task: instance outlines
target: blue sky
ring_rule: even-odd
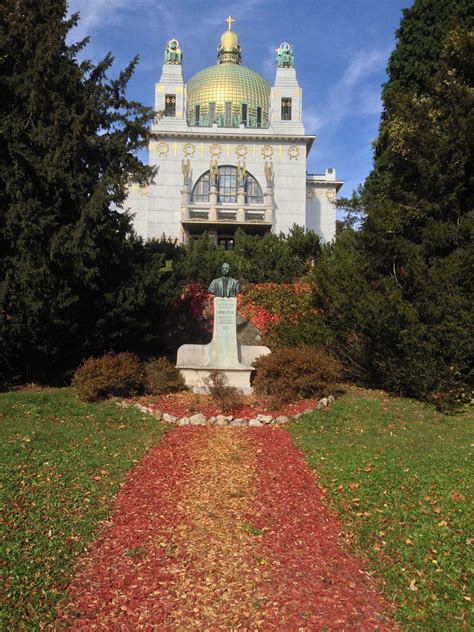
[[[134,55],[139,54],[140,63],[129,85],[128,96],[153,106],[154,84],[160,78],[165,42],[171,38],[178,38],[184,55],[183,70],[185,81],[198,71],[215,63],[217,46],[222,32],[228,28],[225,19],[229,14],[235,18],[234,29],[238,34],[242,50],[242,63],[260,73],[273,85],[275,70],[275,50],[282,41],[293,43],[298,81],[303,89],[303,115],[307,133],[316,135],[316,141],[309,158],[308,171],[321,173],[327,167],[335,167],[338,179],[344,180],[345,184],[340,194],[348,196],[358,183],[363,182],[371,167],[371,141],[376,137],[381,108],[380,95],[381,86],[386,79],[386,67],[389,55],[395,45],[395,31],[399,25],[403,9],[411,6],[413,0],[251,0],[202,2],[193,0],[70,0],[70,10],[81,13],[80,25],[71,33],[70,39],[77,40],[87,35],[92,38],[84,56],[97,61],[110,51],[114,54],[116,69],[123,68]]]

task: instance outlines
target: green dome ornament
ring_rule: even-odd
[[[182,59],[183,55],[181,49],[180,49],[178,40],[172,39],[167,42],[164,53],[164,60],[165,64],[173,64],[178,65],[182,63]]]
[[[294,60],[293,49],[291,45],[287,42],[283,42],[277,50],[277,56],[276,60],[278,68],[285,68],[283,67],[294,68]]]

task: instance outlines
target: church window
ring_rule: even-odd
[[[260,186],[253,176],[247,173],[246,182],[246,204],[262,204],[264,200],[262,190]]]
[[[233,166],[222,166],[218,168],[218,203],[237,203],[237,168]],[[245,203],[250,205],[255,204],[263,204],[263,193],[261,188],[257,181],[251,174],[247,173],[245,185],[245,190],[246,198]],[[198,203],[209,202],[210,180],[210,172],[206,171],[201,177],[194,186],[192,194],[192,201]]]
[[[214,102],[209,102],[209,125],[212,126],[212,125],[215,121],[216,117],[216,103]]]
[[[165,97],[165,117],[175,117],[176,115],[176,95],[174,94],[166,94]]]
[[[230,167],[219,167],[218,188],[218,202],[229,203],[237,203],[237,168],[228,166]]]
[[[281,120],[291,120],[292,116],[292,99],[290,98],[282,98],[281,101]]]
[[[241,122],[246,126],[247,126],[248,118],[248,105],[246,104],[242,104],[241,117]]]
[[[209,202],[210,175],[208,170],[198,181],[195,186],[193,190],[192,199],[195,202]]]
[[[257,107],[257,127],[261,127],[262,121],[262,109],[261,107]]]
[[[198,126],[200,125],[200,105],[196,105],[195,108],[195,125]]]
[[[225,117],[224,124],[227,128],[228,127],[232,126],[232,103],[230,102],[225,102]]]

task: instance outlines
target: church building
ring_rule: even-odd
[[[273,87],[256,72],[241,64],[241,45],[228,17],[228,30],[223,33],[217,51],[217,64],[197,73],[184,83],[182,71],[182,55],[178,40],[172,39],[166,45],[161,77],[155,88],[155,108],[157,115],[152,127],[153,139],[149,144],[149,164],[157,167],[154,182],[145,188],[132,183],[125,205],[134,215],[135,231],[145,239],[166,236],[185,242],[206,232],[222,247],[231,248],[237,227],[250,234],[262,235],[269,231],[287,233],[294,224],[314,230],[326,241],[334,239],[336,218],[335,199],[342,182],[337,180],[334,167],[319,174],[307,174],[307,158],[316,137],[305,134],[302,112],[302,91],[297,80],[292,46],[284,41],[276,51],[276,73]]]

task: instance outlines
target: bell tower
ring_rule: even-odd
[[[277,64],[275,83],[271,90],[271,123],[276,132],[301,134],[305,134],[302,118],[302,90],[299,85],[297,79],[294,64],[293,46],[287,42],[283,42],[276,50],[277,56],[276,60]]]

